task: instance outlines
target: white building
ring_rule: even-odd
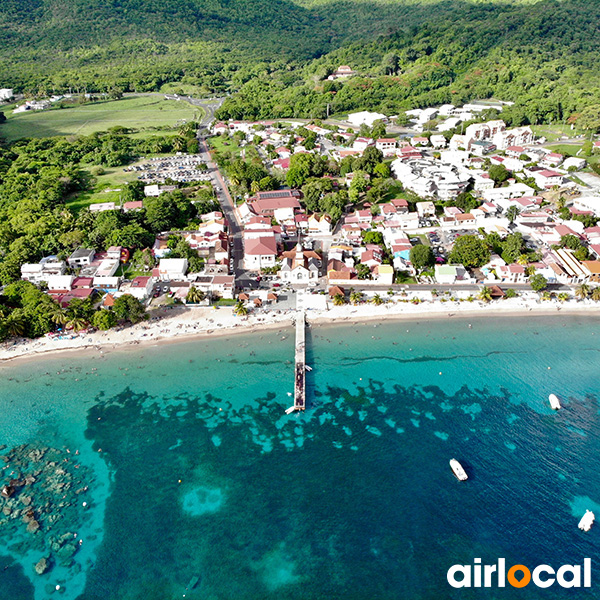
[[[180,281],[184,279],[188,266],[188,260],[185,258],[162,258],[159,262],[159,276],[161,281],[170,281],[168,280]]]
[[[361,112],[349,114],[347,121],[353,125],[358,127],[363,124],[365,124],[370,127],[372,127],[374,122],[378,120],[387,121],[387,116],[379,113],[370,112],[366,111]]]

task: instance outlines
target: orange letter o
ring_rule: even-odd
[[[518,588],[522,588],[528,585],[531,579],[531,574],[529,570],[526,566],[522,565],[515,565],[510,568],[507,574],[507,578],[509,582],[513,587]],[[519,571],[523,572],[523,576],[520,581],[515,577],[515,573]]]

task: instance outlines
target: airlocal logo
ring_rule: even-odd
[[[531,582],[539,588],[547,588],[556,583],[564,588],[570,588],[591,587],[591,559],[585,557],[583,567],[583,587],[582,583],[582,567],[578,565],[563,565],[555,571],[551,566],[543,564],[536,567],[532,570],[521,564],[511,566],[507,571],[505,558],[499,558],[496,565],[481,565],[481,558],[474,558],[474,565],[454,565],[448,570],[447,577],[448,583],[455,588],[506,587],[507,580],[512,587],[519,588],[525,587]]]

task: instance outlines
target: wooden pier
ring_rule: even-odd
[[[305,328],[306,324],[304,311],[297,312],[296,323],[295,358],[295,381],[294,410],[305,410],[306,406],[306,393],[305,378],[306,374],[305,353]]]

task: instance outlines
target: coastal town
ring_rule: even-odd
[[[368,313],[383,305],[388,313],[433,312],[493,306],[523,308],[577,305],[577,309],[600,299],[600,195],[600,177],[590,171],[585,157],[600,151],[600,141],[590,140],[576,157],[559,154],[529,127],[509,128],[502,119],[502,110],[508,103],[487,101],[460,106],[447,105],[408,111],[402,116],[361,111],[329,122],[297,120],[251,122],[214,120],[198,127],[196,152],[146,158],[122,170],[135,175],[140,199],[93,203],[86,209],[91,213],[142,214],[173,195],[199,185],[206,203],[190,198],[198,213],[192,227],[157,232],[150,247],[76,247],[69,256],[50,256],[20,266],[21,279],[38,286],[66,311],[73,301],[90,303],[99,311],[111,311],[120,297],[132,296],[147,310],[195,309],[231,307],[233,320],[279,318],[301,307],[315,315],[355,313],[359,305],[369,306]],[[82,319],[47,334],[52,339],[84,338],[94,326]],[[345,77],[349,68],[341,65],[334,77]]]

